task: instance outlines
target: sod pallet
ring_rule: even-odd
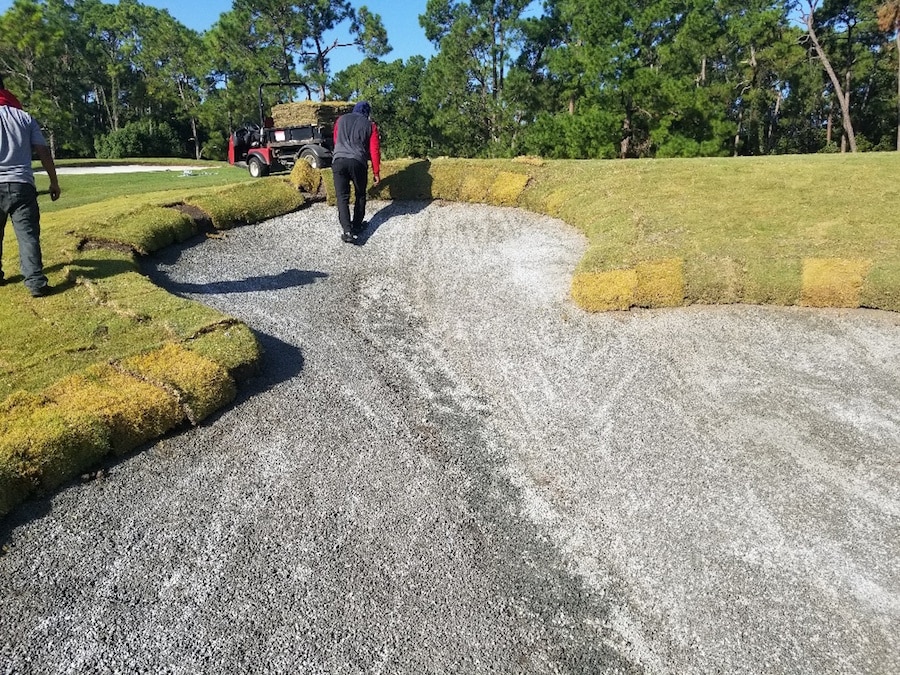
[[[337,118],[344,114],[351,112],[353,108],[353,104],[345,102],[324,102],[302,101],[276,105],[272,107],[272,117],[276,127],[282,127],[312,125],[333,125]]]

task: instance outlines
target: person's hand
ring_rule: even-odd
[[[60,197],[61,191],[58,183],[53,181],[50,185],[49,192],[52,201],[56,201]]]
[[[380,181],[380,175],[378,174],[374,174],[373,185],[378,185]]]

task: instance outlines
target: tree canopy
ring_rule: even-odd
[[[379,15],[349,0],[238,0],[203,34],[187,28],[165,11],[134,0],[17,0],[0,18],[0,74],[43,125],[57,156],[110,156],[127,153],[223,158],[229,133],[258,116],[257,89],[262,82],[296,82],[303,86],[266,89],[267,106],[295,98],[370,100],[381,130],[386,157],[437,155],[496,157],[532,154],[555,158],[621,158],[752,155],[841,151],[897,150],[900,139],[900,10],[897,0],[636,0],[428,0],[418,19],[435,55],[390,60],[390,38]],[[358,62],[340,72],[332,72],[334,50],[356,50]]]

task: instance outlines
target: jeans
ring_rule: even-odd
[[[18,243],[21,272],[24,278],[24,283],[29,290],[33,291],[47,285],[48,280],[43,271],[42,255],[40,245],[40,215],[35,187],[29,183],[13,182],[0,182],[0,265],[2,265],[2,243],[7,217],[11,219]],[[4,278],[1,266],[0,268],[0,279]]]
[[[368,165],[355,159],[343,158],[333,159],[332,169],[338,212],[339,222],[344,233],[349,234],[357,233],[362,227],[366,205],[366,194],[368,175]],[[350,215],[350,187],[352,183],[355,194],[355,200],[352,221]]]

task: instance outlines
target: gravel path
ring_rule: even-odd
[[[105,475],[24,506],[0,524],[0,537],[9,547],[0,560],[0,672],[307,673],[895,673],[900,671],[900,358],[900,315],[876,312],[733,306],[586,315],[566,299],[571,273],[585,248],[583,238],[561,223],[515,210],[436,203],[373,203],[369,241],[359,248],[340,243],[334,211],[322,205],[164,253],[147,268],[162,285],[233,314],[255,329],[267,353],[263,374],[244,386],[238,404],[209,421],[109,467]]]

